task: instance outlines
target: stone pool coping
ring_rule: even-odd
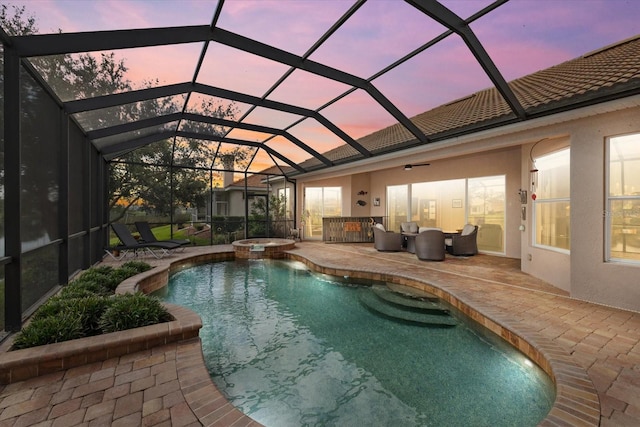
[[[278,238],[256,238],[252,239],[245,239],[232,242],[236,258],[243,259],[250,259],[271,258],[278,259],[285,258],[286,251],[293,249],[295,246],[295,240]]]
[[[504,339],[540,366],[553,379],[556,389],[556,398],[548,416],[538,424],[543,426],[562,425],[598,426],[600,419],[600,402],[594,386],[586,371],[571,360],[569,354],[553,342],[518,322],[487,309],[474,307],[461,296],[445,290],[432,283],[407,275],[391,274],[369,271],[365,268],[331,268],[311,261],[292,250],[285,253],[285,258],[302,262],[314,271],[325,274],[388,282],[411,287],[435,294],[475,321]],[[135,338],[117,339],[114,333],[36,348],[0,354],[0,381],[9,374],[1,370],[11,365],[16,379],[19,375],[42,375],[45,369],[67,369],[61,360],[79,364],[88,363],[101,355],[105,359],[119,355],[109,351],[137,351],[139,345],[160,345],[171,329],[175,338],[179,329],[176,324],[170,329],[169,323],[138,329],[133,332]],[[141,291],[148,293],[164,287],[172,273],[192,266],[215,261],[231,260],[235,258],[233,251],[217,252],[213,251],[189,254],[159,261],[152,270],[127,279],[117,289],[118,293]],[[231,405],[220,394],[210,378],[203,379],[202,374],[206,370],[199,340],[196,345],[200,348],[200,355],[192,361],[190,368],[178,372],[181,385],[194,384],[183,391],[186,402],[203,424],[209,424],[205,419],[212,414],[206,408],[220,407],[222,400],[227,407]],[[176,319],[189,318],[191,327],[181,339],[187,340],[195,327],[195,337],[202,324],[198,315],[184,308],[174,306]],[[87,346],[77,342],[97,337],[92,347],[95,351],[87,352]],[[30,357],[20,357],[19,361],[16,353],[34,351]],[[196,385],[193,375],[194,370],[198,372]],[[196,387],[198,391],[210,390],[206,393],[195,392]],[[13,360],[7,365],[8,357]],[[161,327],[163,332],[154,328]]]

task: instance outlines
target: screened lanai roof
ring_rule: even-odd
[[[489,0],[325,1],[229,1],[191,2],[31,2],[28,9],[39,19],[39,34],[9,38],[9,46],[47,81],[47,73],[38,59],[66,55],[73,59],[84,53],[112,53],[126,62],[129,86],[90,93],[52,80],[47,82],[65,109],[79,124],[106,159],[126,158],[128,152],[169,139],[180,145],[194,142],[215,145],[213,158],[199,159],[201,167],[226,168],[219,158],[239,146],[251,149],[251,157],[242,171],[253,173],[268,169],[294,175],[385,154],[494,126],[517,122],[639,93],[639,40],[618,41],[639,34],[637,2]],[[202,105],[232,105],[231,113],[222,117],[203,113]],[[144,105],[156,102],[165,104],[162,115]],[[579,56],[615,42],[615,47]],[[121,112],[136,104],[136,116]]]

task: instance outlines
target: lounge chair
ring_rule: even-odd
[[[144,221],[140,222],[135,222],[135,225],[144,243],[150,243],[167,242],[179,244],[181,246],[189,245],[193,242],[187,239],[174,239],[158,240],[153,233],[150,226],[148,222]]]
[[[138,254],[138,250],[142,250],[148,252],[156,258],[159,259],[168,254],[169,251],[180,247],[180,244],[169,242],[161,242],[149,243],[137,241],[131,233],[125,224],[117,223],[112,223],[111,225],[116,235],[122,244],[105,249],[105,252],[115,259],[118,260],[122,259],[127,253],[132,252],[136,255]],[[115,256],[114,252],[120,254]]]

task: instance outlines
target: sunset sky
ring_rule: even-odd
[[[535,72],[627,38],[640,34],[640,0],[512,0],[470,25],[507,81]],[[402,0],[369,0],[331,37],[311,55],[310,59],[367,79],[388,65],[445,31],[443,27]],[[141,1],[101,0],[95,1],[29,0],[25,1],[3,1],[4,4],[26,6],[28,14],[35,16],[40,33],[71,32],[210,24],[218,1]],[[400,66],[373,80],[373,84],[408,117],[489,87],[491,83],[459,37],[453,35]],[[216,26],[302,56],[352,5],[352,0],[227,0]],[[197,81],[261,97],[290,67],[211,43]],[[116,53],[129,67],[128,79],[140,87],[145,80],[159,79],[160,85],[191,81],[203,43],[125,50]],[[358,90],[320,112],[356,139],[397,122],[365,92]],[[298,70],[269,95],[270,99],[315,109],[348,90],[348,86]],[[344,142],[309,118],[291,129],[291,133],[322,152]],[[247,122],[282,128],[294,122],[299,117],[257,108],[246,118]],[[441,0],[442,4],[464,19],[490,4],[489,0]],[[269,136],[234,130],[229,137],[260,141]],[[284,141],[292,147],[287,152],[298,161],[309,156]],[[250,106],[238,105],[242,113]]]

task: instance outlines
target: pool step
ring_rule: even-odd
[[[449,315],[449,310],[442,306],[439,302],[438,298],[436,297],[426,299],[419,297],[393,291],[385,285],[373,285],[371,288],[372,292],[379,298],[393,305],[399,306],[409,311],[422,312],[441,315]]]
[[[409,305],[399,305],[382,298],[370,288],[362,288],[359,292],[360,301],[364,306],[378,314],[382,315],[388,318],[407,322],[424,326],[441,327],[449,327],[458,325],[456,319],[450,315],[446,309],[442,309],[437,315],[430,308],[426,309]],[[399,298],[407,298],[400,295]]]
[[[414,288],[403,285],[395,284],[391,283],[387,283],[386,285],[388,289],[396,293],[406,296],[430,301],[439,302],[440,298],[435,295],[431,293]]]

